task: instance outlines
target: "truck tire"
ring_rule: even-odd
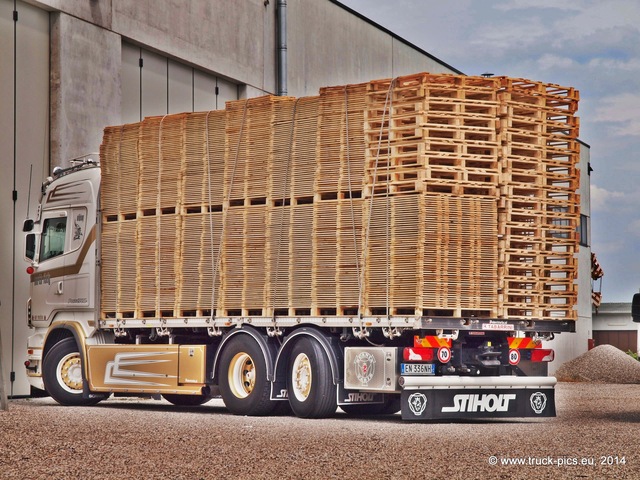
[[[192,395],[170,394],[163,394],[162,397],[169,402],[174,405],[179,406],[199,406],[205,403],[211,399],[211,397],[203,394],[199,395]]]
[[[359,404],[341,405],[340,408],[349,415],[355,416],[388,415],[395,414],[401,410],[400,395],[387,395],[384,402],[379,404]]]
[[[220,393],[227,409],[232,413],[238,415],[262,416],[272,414],[278,403],[270,400],[270,384],[267,378],[266,360],[263,352],[254,338],[247,334],[239,334],[230,339],[221,354],[218,373]]]
[[[103,397],[83,398],[83,391],[82,360],[75,339],[71,338],[66,338],[55,344],[46,354],[43,361],[43,380],[46,390],[59,404],[67,406],[85,406],[97,404]]]
[[[289,359],[287,381],[288,397],[293,413],[297,416],[303,418],[325,418],[335,414],[337,407],[336,389],[333,383],[330,363],[326,353],[319,342],[309,337],[304,337],[297,341],[292,350]]]

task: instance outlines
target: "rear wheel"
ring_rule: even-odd
[[[289,400],[293,412],[296,416],[304,418],[324,418],[334,414],[337,407],[336,390],[332,380],[331,368],[328,356],[317,340],[305,337],[297,341],[292,350],[288,365],[288,382],[287,386]]]
[[[263,415],[268,415],[274,411],[277,402],[270,400],[270,384],[267,378],[266,360],[262,350],[254,338],[246,334],[240,334],[231,338],[220,356],[220,364],[218,372],[220,393],[226,406],[233,414],[258,416]]]
[[[82,360],[74,338],[66,338],[53,346],[47,353],[43,361],[43,379],[46,390],[54,400],[63,405],[72,406],[96,405],[103,397],[89,398],[83,398],[83,391]]]

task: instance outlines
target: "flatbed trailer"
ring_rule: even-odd
[[[401,413],[404,420],[555,416],[554,384],[546,366],[555,354],[542,343],[557,334],[575,331],[577,224],[578,220],[576,91],[556,86],[513,79],[424,74],[323,90],[320,96],[301,99],[267,97],[228,103],[226,111],[170,115],[106,129],[100,155],[80,158],[45,181],[36,218],[25,222],[26,248],[32,291],[27,314],[34,334],[29,338],[27,372],[33,386],[45,389],[62,405],[92,405],[111,395],[161,395],[175,405],[199,405],[220,394],[230,412],[247,416],[292,413],[305,419],[332,416],[338,406],[350,415]]]

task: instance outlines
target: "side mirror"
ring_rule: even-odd
[[[34,221],[30,219],[26,219],[24,222],[23,227],[23,232],[29,232],[33,230],[34,225]]]
[[[637,293],[633,296],[631,308],[631,313],[633,321],[636,322],[640,323],[640,293]]]

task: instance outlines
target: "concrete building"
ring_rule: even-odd
[[[241,3],[228,0],[181,0],[146,2],[131,0],[0,0],[0,164],[7,175],[0,176],[0,224],[7,226],[0,231],[0,325],[3,343],[0,347],[9,394],[14,396],[30,394],[23,365],[27,335],[25,308],[29,284],[23,259],[24,237],[21,231],[22,220],[29,214],[33,215],[41,183],[55,166],[65,165],[67,160],[99,149],[104,126],[136,121],[150,115],[224,108],[224,101],[282,92],[293,96],[316,95],[320,86],[339,85],[424,71],[461,73],[455,68],[333,0],[247,0]],[[570,357],[586,350],[586,338],[591,335],[590,307],[581,300],[580,332],[578,340],[566,334]],[[588,194],[588,177],[583,188]]]
[[[631,315],[631,303],[602,303],[598,309],[593,313],[593,337],[595,346],[606,344],[612,345],[624,351],[638,352],[640,344],[640,323],[633,323]]]

